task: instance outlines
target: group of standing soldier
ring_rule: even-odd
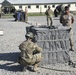
[[[26,6],[25,9],[25,11],[21,10],[15,11],[15,14],[13,15],[15,19],[15,21],[22,21],[27,23],[28,21],[28,13],[27,15],[28,11]]]
[[[41,60],[42,60],[42,55],[41,54],[42,48],[39,47],[36,43],[32,42],[32,40],[34,37],[33,33],[29,32],[24,36],[26,37],[26,41],[25,41],[19,45],[19,48],[21,52],[21,56],[19,58],[18,62],[22,65],[24,66],[24,71],[29,65],[33,65],[33,71],[37,71],[38,69],[38,65]],[[60,23],[64,26],[68,26],[70,29],[70,39],[71,49],[69,49],[73,51],[74,50],[73,37],[72,39],[73,34],[72,29],[72,25],[74,22],[74,18],[72,13],[70,13],[69,8],[70,7],[66,6],[63,13],[61,13],[60,18]],[[47,25],[52,26],[53,23],[52,14],[53,13],[51,9],[50,10],[50,6],[48,6],[48,8],[45,13],[47,17]]]
[[[74,17],[72,13],[70,13],[69,6],[65,6],[63,10],[61,12],[60,19],[60,23],[64,26],[68,26],[70,29],[70,39],[71,49],[69,50],[74,50],[73,37],[72,25],[74,22]],[[47,17],[47,25],[52,26],[53,22],[52,15],[53,13],[51,9],[50,10],[50,6],[48,6],[48,8],[45,13]],[[60,6],[60,8],[61,8],[61,7]]]
[[[25,41],[19,45],[19,48],[21,52],[21,55],[18,60],[18,63],[24,66],[24,69],[25,71],[28,66],[29,68],[29,65],[33,65],[33,69],[31,70],[36,71],[38,70],[38,65],[39,63],[42,59],[42,53],[41,55],[42,48],[37,45],[36,43],[32,42],[33,37],[34,39],[34,34],[30,32],[29,32],[24,36],[26,37],[26,41]],[[70,50],[74,51],[75,49],[74,50],[73,37],[72,25],[74,22],[74,17],[72,13],[70,13],[69,6],[67,6],[64,8],[64,12],[61,13],[60,18],[60,23],[64,26],[66,26],[70,28],[70,39],[71,49]],[[15,21],[20,21],[21,17],[20,16],[22,13],[22,20],[23,18],[26,23],[28,22],[28,11],[26,6],[25,8],[25,12],[21,11],[23,12],[19,11],[21,12],[16,12],[14,16],[15,17]],[[45,13],[47,18],[47,24],[48,26],[52,26],[53,24],[53,20],[52,16],[53,12],[50,8],[50,6],[48,6],[48,8]],[[1,12],[0,15],[1,17]]]

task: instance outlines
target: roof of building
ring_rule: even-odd
[[[2,2],[2,7],[13,7],[13,6],[9,1],[5,0]]]
[[[76,1],[76,0],[6,0],[8,1],[12,4],[43,4],[50,3],[48,4],[53,3],[75,3]],[[0,0],[0,4],[1,3],[5,0]]]

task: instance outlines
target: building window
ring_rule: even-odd
[[[44,5],[44,8],[47,8],[47,5]]]
[[[30,5],[27,7],[31,9],[31,6]]]
[[[19,7],[20,8],[22,8],[21,4]]]
[[[52,5],[53,9],[55,6],[56,5]]]
[[[39,8],[39,5],[36,5],[36,8]]]

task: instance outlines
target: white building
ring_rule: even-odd
[[[59,4],[64,4],[65,6],[68,5],[70,6],[70,10],[72,11],[76,11],[76,0],[64,0],[66,1],[58,0],[52,0],[54,1],[48,0],[6,0],[8,1],[14,6],[16,10],[20,9],[24,9],[22,10],[25,11],[25,7],[28,7],[28,12],[30,13],[34,12],[33,13],[41,12],[45,12],[45,10],[46,10],[49,5],[53,11],[54,10],[56,6],[61,5]],[[5,0],[0,0],[0,6],[1,8],[1,3]]]

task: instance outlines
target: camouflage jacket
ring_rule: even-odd
[[[28,59],[31,59],[35,53],[38,53],[42,51],[42,48],[37,45],[38,44],[31,42],[33,41],[26,40],[28,41],[25,41],[19,45],[19,49],[20,49],[22,53],[21,57],[24,57]]]

